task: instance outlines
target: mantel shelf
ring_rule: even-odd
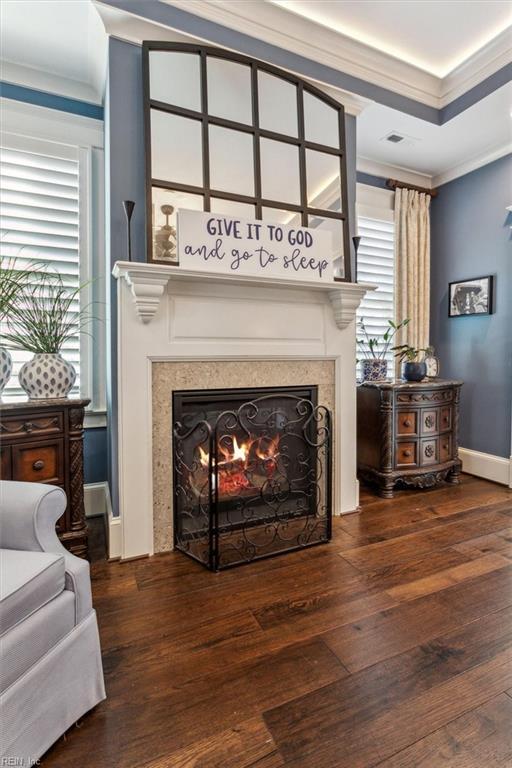
[[[235,286],[255,286],[273,289],[327,293],[333,309],[335,321],[338,328],[343,329],[354,319],[356,311],[365,292],[377,289],[375,285],[364,283],[353,283],[332,281],[326,282],[291,280],[277,277],[271,280],[256,276],[224,275],[196,270],[188,270],[175,266],[135,262],[117,261],[113,267],[113,276],[118,279],[124,278],[130,288],[137,313],[143,323],[149,323],[157,312],[160,302],[169,283],[184,282],[197,282],[210,284],[229,284]]]

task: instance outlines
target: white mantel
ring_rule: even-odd
[[[121,519],[121,558],[129,558],[153,553],[152,426],[152,364],[159,361],[260,360],[335,360],[336,372],[334,514],[354,511],[358,503],[356,471],[355,313],[364,294],[376,286],[338,282],[325,283],[212,274],[172,266],[118,261],[112,271],[118,282],[118,441],[119,499]]]
[[[202,271],[187,270],[165,265],[117,261],[112,274],[118,279],[123,277],[129,285],[137,312],[143,323],[149,323],[156,312],[168,283],[176,284],[180,282],[207,282],[213,285],[231,285],[236,291],[236,286],[260,286],[264,288],[274,287],[284,290],[303,290],[323,292],[327,294],[332,305],[337,326],[341,329],[347,326],[353,318],[361,299],[368,290],[374,290],[375,286],[368,284],[330,281],[326,282],[290,280],[279,278],[272,279],[234,274],[221,275]]]

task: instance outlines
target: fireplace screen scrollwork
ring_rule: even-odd
[[[316,403],[316,387],[302,388],[277,388],[251,400],[244,399],[252,390],[213,391],[210,403],[206,393],[192,393],[187,403],[187,392],[176,393],[173,399],[174,415],[173,442],[174,472],[174,546],[211,569],[216,570],[328,541],[331,534],[331,417],[328,409]]]

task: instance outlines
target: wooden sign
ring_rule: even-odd
[[[183,268],[223,274],[260,276],[271,279],[278,277],[306,281],[333,282],[333,265],[330,257],[333,250],[331,233],[324,230],[282,225],[266,221],[241,219],[207,212],[180,210],[177,214],[178,226],[177,235],[179,264]]]

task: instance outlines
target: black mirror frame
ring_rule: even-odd
[[[308,216],[315,216],[342,220],[344,276],[335,280],[351,283],[352,275],[350,246],[345,134],[345,113],[343,105],[299,77],[259,60],[218,48],[193,44],[150,41],[144,41],[142,47],[144,131],[146,174],[146,208],[147,258],[148,262],[179,266],[175,263],[153,259],[152,226],[152,187],[203,195],[203,210],[209,211],[211,197],[254,205],[257,219],[261,219],[263,207],[290,210],[301,214],[301,226],[308,226]],[[150,114],[153,109],[200,121],[202,125],[202,146],[203,187],[152,178]],[[209,125],[216,125],[252,134],[254,151],[254,196],[240,195],[211,189],[209,169]],[[149,60],[151,51],[162,51],[192,53],[200,55],[201,91],[201,111],[196,111],[150,99],[150,83]],[[207,56],[221,58],[251,67],[252,124],[248,125],[211,115],[207,112]],[[268,138],[297,146],[299,151],[300,205],[262,198],[261,186],[260,138]],[[297,87],[298,137],[260,128],[258,104],[258,70],[281,78]],[[340,157],[340,195],[342,206],[342,213],[308,206],[306,176],[306,149],[311,149]],[[306,91],[338,111],[339,149],[305,140],[303,93]]]

